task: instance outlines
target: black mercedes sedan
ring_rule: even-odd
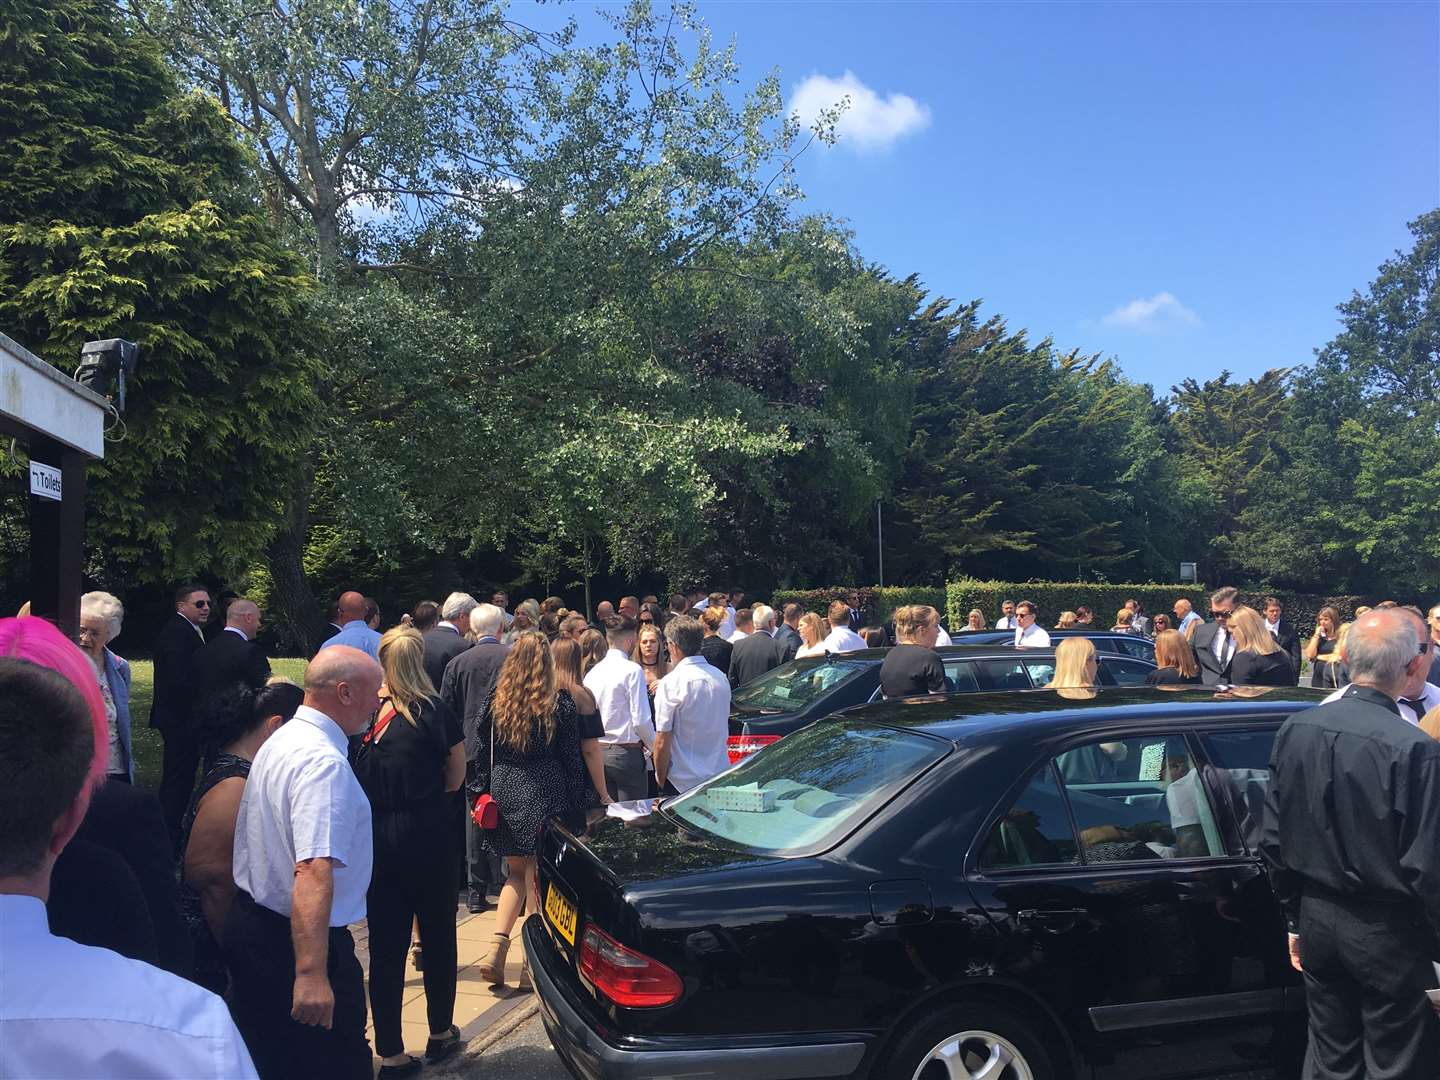
[[[541,910],[523,929],[544,1023],[561,1058],[578,1078],[936,1078],[1150,1080],[1235,1074],[1294,1076],[1304,1035],[1303,987],[1286,960],[1283,921],[1256,852],[1271,740],[1286,716],[1317,703],[1324,694],[1301,689],[1121,689],[965,695],[877,703],[805,728],[635,823],[606,819],[588,836],[548,823],[538,848]]]
[[[879,699],[880,666],[888,649],[879,648],[793,660],[736,689],[732,694],[729,739],[730,761],[734,763],[810,723],[844,709]],[[1025,648],[993,644],[988,646],[960,645],[937,648],[946,671],[947,690],[952,693],[1041,688],[1054,677],[1055,649]],[[1142,686],[1155,668],[1152,643],[1145,639],[1110,634],[1090,635],[1097,650],[1099,683],[1103,686]]]

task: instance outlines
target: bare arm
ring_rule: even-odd
[[[1303,651],[1305,660],[1312,663],[1315,661],[1318,654],[1321,632],[1318,625],[1314,632],[1305,645]]]
[[[656,733],[653,755],[654,759],[656,785],[663,787],[667,777],[670,760],[671,746],[671,733],[667,731]]]
[[[588,775],[600,799],[602,805],[609,805],[612,801],[608,794],[608,789],[605,777],[603,752],[600,739],[581,739],[581,750]]]
[[[213,936],[218,941],[236,891],[233,876],[233,856],[234,832],[245,781],[240,777],[232,777],[215,785],[200,802],[183,859],[183,880],[198,892],[203,915]]]
[[[458,791],[464,781],[466,769],[466,758],[463,742],[456,744],[450,748],[445,763],[444,790],[448,792]]]
[[[291,923],[296,972],[291,1015],[297,1022],[329,1029],[333,1020],[334,996],[327,974],[329,924],[334,891],[332,859],[321,857],[297,863],[292,898]]]

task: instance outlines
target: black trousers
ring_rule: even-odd
[[[375,811],[372,821],[375,836],[376,856],[367,900],[370,964],[369,991],[376,1035],[376,1053],[383,1058],[403,1053],[402,1016],[406,958],[411,939],[412,920],[418,920],[423,952],[423,980],[431,1035],[447,1033],[453,1022],[457,977],[456,888],[453,856],[447,828],[451,801],[447,799],[435,814]]]
[[[604,744],[602,748],[605,774],[610,797],[618,801],[631,801],[647,798],[650,794],[643,750],[639,744],[629,745]]]
[[[170,834],[172,847],[178,853],[183,818],[196,785],[196,776],[201,758],[201,743],[194,733],[186,731],[162,731],[164,745],[162,775],[158,792],[165,824]]]
[[[1309,1015],[1309,1042],[1304,1073],[1306,1080],[1433,1080],[1440,1075],[1440,1021],[1424,994],[1436,982],[1431,964],[1436,944],[1421,912],[1408,905],[1306,895],[1301,905],[1300,944]]]
[[[484,832],[475,825],[469,813],[476,796],[472,789],[476,785],[473,765],[467,765],[467,783],[461,788],[464,820],[466,879],[468,891],[471,897],[483,902],[490,887],[497,889],[503,884],[504,874],[499,858],[489,851],[484,842]]]
[[[261,1080],[315,1080],[320,1077],[336,1080],[371,1080],[372,1056],[365,1032],[367,1019],[363,973],[355,956],[352,936],[345,927],[331,927],[328,944],[327,973],[335,1001],[331,1028],[301,1024],[291,1019],[295,968],[290,919],[256,904],[243,890],[237,893],[224,926],[222,947],[232,978],[230,1001],[232,1015],[247,1044]]]

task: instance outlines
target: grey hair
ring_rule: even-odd
[[[773,608],[764,604],[758,604],[753,607],[751,613],[753,626],[758,630],[764,629],[774,624],[775,612]]]
[[[116,638],[121,632],[124,615],[124,607],[120,600],[112,594],[104,591],[93,591],[82,595],[80,602],[81,613],[94,615],[106,620],[109,631],[109,640]]]
[[[703,636],[703,629],[699,620],[689,615],[677,615],[667,622],[664,629],[665,639],[672,644],[685,656],[693,656],[700,653]]]
[[[482,603],[476,605],[470,612],[470,622],[471,632],[479,636],[498,636],[504,624],[505,613],[500,607],[487,603]]]
[[[1375,611],[1363,617],[1351,626],[1346,643],[1346,659],[1352,680],[1388,691],[1396,690],[1406,679],[1406,668],[1417,655],[1418,643],[1415,626],[1409,616],[1401,616],[1391,611]]]
[[[478,606],[478,602],[468,593],[456,591],[451,593],[443,603],[440,613],[443,620],[453,622],[458,618],[468,615]]]

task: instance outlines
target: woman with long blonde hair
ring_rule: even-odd
[[[814,656],[823,656],[825,652],[824,640],[829,630],[825,622],[817,613],[808,612],[799,619],[798,630],[803,643],[796,653],[796,659]]]
[[[1044,689],[1052,689],[1069,698],[1093,698],[1098,672],[1098,661],[1095,648],[1089,639],[1081,637],[1071,637],[1061,641],[1055,651],[1056,656],[1055,671]]]
[[[461,1045],[453,1019],[456,989],[457,946],[454,912],[458,882],[452,841],[454,804],[451,794],[461,787],[466,769],[461,722],[439,697],[424,667],[424,640],[420,631],[401,625],[383,634],[377,650],[384,677],[380,692],[381,708],[353,755],[353,769],[371,804],[373,841],[373,871],[367,897],[370,966],[369,991],[376,1034],[376,1050],[385,1069],[418,1069],[420,1061],[405,1054],[401,1019],[405,985],[405,957],[411,943],[412,924],[418,926],[424,953],[423,975],[430,1034],[425,1056],[432,1062],[454,1054]]]
[[[605,780],[603,753],[600,741],[605,733],[595,697],[583,684],[580,644],[571,638],[561,638],[551,643],[552,656],[555,664],[557,687],[569,693],[575,701],[582,756],[597,801],[602,805],[610,803]]]
[[[979,608],[974,608],[968,613],[966,630],[971,631],[982,631],[987,629],[986,621],[983,613]]]
[[[668,671],[668,655],[661,630],[653,624],[641,624],[638,631],[636,646],[630,658],[640,666],[644,675],[653,713],[653,705],[656,686]]]
[[[558,685],[551,645],[537,630],[519,634],[500,670],[494,691],[484,709],[477,730],[478,751],[473,766],[478,783],[494,798],[499,810],[497,827],[484,833],[486,846],[507,861],[508,874],[499,899],[491,947],[479,965],[480,976],[492,986],[504,985],[506,956],[513,927],[528,902],[535,902],[535,841],[542,823],[557,815],[576,833],[584,829],[589,786],[581,750],[577,711],[572,695]],[[528,971],[521,970],[521,989],[527,988]]]
[[[1296,682],[1295,672],[1289,656],[1267,628],[1260,614],[1248,606],[1240,605],[1231,612],[1228,627],[1235,645],[1229,682],[1237,686],[1293,686]]]

